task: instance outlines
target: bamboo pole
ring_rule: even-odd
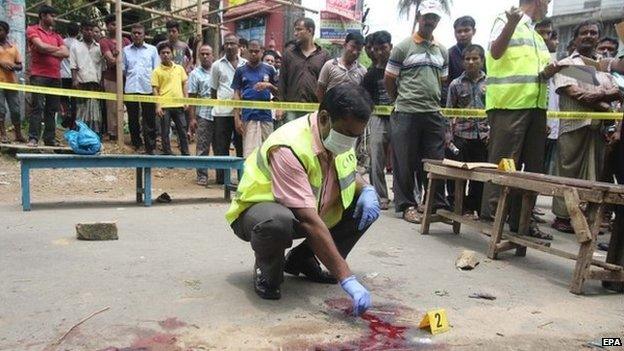
[[[148,8],[143,8],[142,6],[122,1],[121,4],[122,5],[126,7],[132,8],[144,11],[150,13],[158,15],[161,15],[172,18],[182,21],[191,23],[195,22],[195,19],[191,19],[186,17],[176,15],[169,12],[156,10]],[[116,1],[117,0],[106,0],[110,2]],[[208,26],[214,26],[216,25],[208,24]]]
[[[208,12],[203,16],[208,16],[215,13],[222,12],[235,8],[242,6],[248,5],[255,2],[260,1],[261,0],[248,0],[248,1],[235,5],[230,6],[220,9],[218,9],[212,10]]]
[[[289,6],[296,8],[305,10],[315,14],[319,13],[319,11],[297,4],[292,1],[278,0],[267,0],[269,1],[284,5]]]
[[[123,43],[122,34],[122,4],[121,0],[115,0],[116,31],[115,35],[116,41],[116,49],[118,53],[116,57],[116,99],[117,135],[117,145],[122,149],[124,145],[124,130],[123,126],[124,106],[123,97],[124,89],[122,65],[123,52],[122,43]]]
[[[66,19],[58,18],[54,20],[57,21],[61,23],[73,23],[76,21],[71,21]],[[26,12],[26,15],[30,17],[37,17],[38,19],[38,13]],[[122,31],[122,34],[131,35],[131,32],[126,31]],[[145,38],[148,39],[152,39],[152,36],[146,35]]]
[[[141,24],[159,19],[163,17],[167,17],[167,15],[156,15],[158,16],[148,18],[132,24],[127,25],[127,26],[131,26],[135,24]],[[171,11],[170,14],[175,14],[184,11],[196,6],[198,5],[194,4],[182,8]],[[209,1],[211,0],[203,0],[202,3],[204,3]],[[158,28],[152,28],[152,30],[156,29]],[[158,27],[161,28],[163,27]]]
[[[202,29],[203,29],[202,25],[203,19],[203,0],[197,0],[196,27],[196,49],[195,47],[196,60],[195,65],[200,66],[200,59],[199,50],[203,42],[203,33]]]
[[[285,5],[281,4],[278,4],[265,9],[258,10],[244,15],[243,15],[233,18],[227,20],[220,23],[219,25],[222,25],[228,23],[237,21],[243,19],[255,16],[259,14],[267,12],[272,11]]]
[[[141,6],[145,6],[161,0],[150,0],[137,5]],[[104,19],[110,15],[108,13],[107,15],[103,15],[99,17],[98,17],[93,21],[97,21],[96,22]],[[133,9],[127,8],[122,10],[122,14],[123,13],[127,12]],[[130,24],[129,26],[131,26]]]
[[[100,2],[102,0],[96,0],[89,2],[77,7],[70,10],[65,13],[55,17],[57,18],[55,19],[63,18],[68,15],[76,12],[86,7],[95,5],[96,4]]]
[[[42,0],[42,1],[37,2],[29,7],[25,9],[27,10],[25,11],[29,11],[35,9],[36,9],[41,5],[47,2],[46,0]]]

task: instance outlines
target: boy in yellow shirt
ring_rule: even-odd
[[[163,42],[157,48],[162,63],[152,72],[151,82],[154,96],[181,98],[188,97],[186,84],[187,80],[187,75],[183,67],[177,64],[172,61],[172,50],[171,45],[167,42]],[[178,136],[180,149],[182,155],[189,155],[189,150],[187,134],[187,125],[184,112],[188,106],[176,103],[158,103],[156,106],[156,115],[161,118],[161,129],[162,151],[164,155],[172,155],[169,133],[172,119],[174,121],[176,132]]]

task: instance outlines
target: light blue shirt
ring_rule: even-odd
[[[200,98],[210,98],[211,94],[211,88],[212,84],[211,71],[210,69],[206,70],[202,66],[198,66],[189,74],[188,83],[188,94],[196,94]],[[211,113],[212,108],[209,106],[197,106],[197,115],[201,118],[212,121],[214,119]]]
[[[160,63],[160,59],[156,48],[152,45],[144,43],[139,48],[133,43],[123,48],[123,57],[124,73],[126,78],[125,89],[125,93],[144,94],[152,94],[151,78],[152,72]]]

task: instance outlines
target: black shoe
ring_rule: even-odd
[[[296,276],[303,274],[305,279],[315,282],[325,284],[336,284],[338,283],[337,279],[328,272],[323,270],[314,256],[303,261],[299,261],[293,258],[293,251],[291,250],[286,257],[286,261],[284,267],[284,272]]]
[[[259,268],[255,267],[253,276],[254,286],[255,291],[257,295],[264,299],[273,300],[277,300],[281,298],[281,292],[279,287],[272,287],[266,279],[261,273]]]

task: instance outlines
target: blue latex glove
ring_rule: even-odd
[[[373,186],[370,185],[363,188],[361,192],[357,201],[353,217],[357,219],[359,216],[360,220],[358,226],[358,230],[362,230],[373,223],[379,216],[380,212],[380,207],[377,194]]]
[[[358,282],[355,276],[352,275],[340,282],[342,287],[351,297],[353,302],[353,313],[356,317],[365,312],[369,308],[371,307],[371,297],[369,291]]]

